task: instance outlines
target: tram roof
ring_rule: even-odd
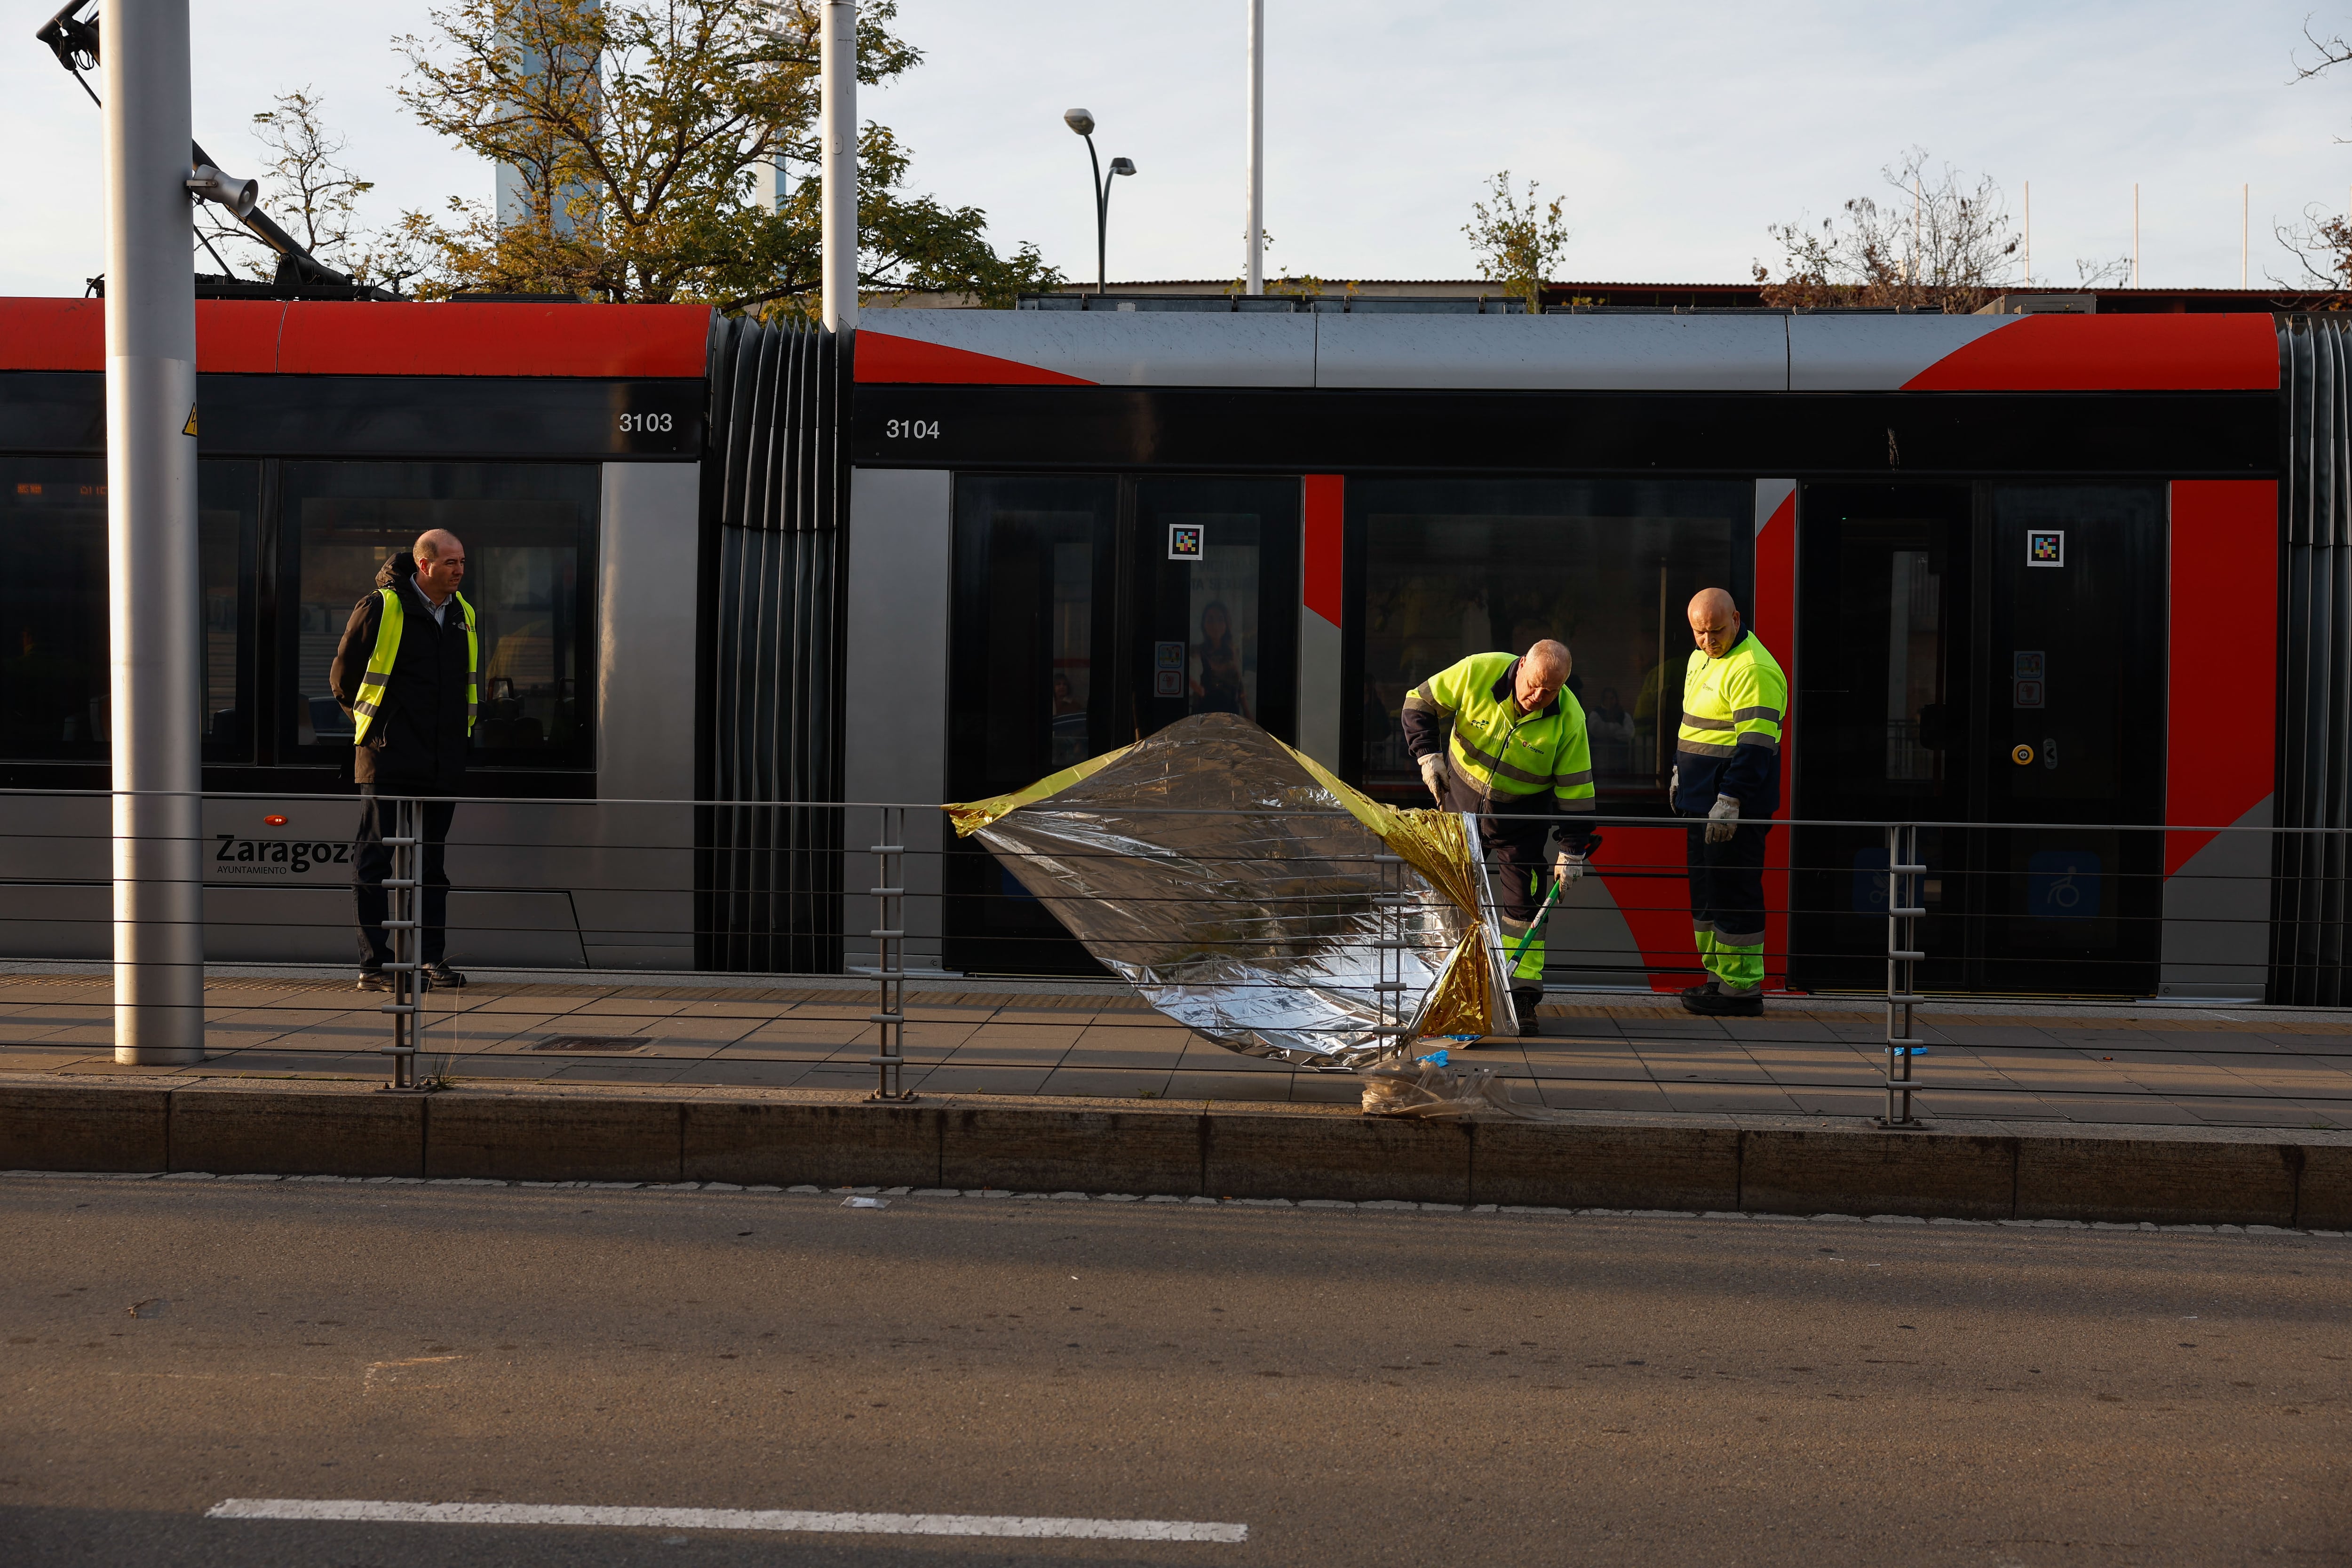
[[[1273,313],[870,310],[857,336],[855,375],[861,384],[1196,386],[1516,391],[1952,392],[2274,391],[2281,374],[2276,319],[2268,314],[1976,315],[1777,312],[1550,314]],[[702,377],[707,372],[712,310],[698,305],[197,300],[198,370],[213,374],[615,378]],[[96,300],[0,299],[0,370],[100,372],[104,368],[104,301]]]
[[[858,335],[855,371],[859,384],[1642,391],[1862,392],[2274,391],[2280,383],[2277,322],[2269,313],[1999,316],[1822,312],[1630,313],[1552,315],[902,310],[867,311]]]
[[[617,378],[701,377],[707,374],[711,309],[697,305],[601,305],[463,301],[441,303],[245,300],[197,300],[195,306],[198,370],[208,374]],[[0,370],[99,372],[105,368],[104,300],[18,297],[0,300]]]

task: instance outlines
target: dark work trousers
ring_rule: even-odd
[[[1765,936],[1766,920],[1762,874],[1769,826],[1742,821],[1727,843],[1707,844],[1703,824],[1687,828],[1687,873],[1694,931],[1700,936],[1713,935],[1715,947],[1760,950]],[[1709,945],[1702,942],[1703,954]]]
[[[393,796],[426,795],[428,788],[382,782],[360,785],[363,799],[353,858],[360,962],[364,968],[380,968],[394,957],[383,922],[387,917],[388,895],[382,882],[391,873],[394,850],[381,840],[397,828]],[[422,830],[423,928],[419,948],[420,961],[428,964],[441,963],[446,955],[449,882],[446,870],[446,841],[455,815],[455,800],[421,800],[411,817]]]
[[[1480,812],[1484,800],[1457,786],[1449,789],[1449,809],[1477,811],[1480,848],[1489,866],[1489,882],[1507,952],[1516,948],[1536,918],[1548,888],[1550,866],[1546,853],[1548,839],[1561,819],[1552,815],[1507,816]],[[1544,939],[1539,932],[1514,968],[1513,984],[1518,987],[1539,987],[1545,956]]]

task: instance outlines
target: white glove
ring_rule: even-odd
[[[1585,855],[1563,849],[1556,857],[1553,867],[1553,873],[1556,882],[1563,888],[1574,885],[1586,872],[1588,862]]]
[[[1727,795],[1718,795],[1716,804],[1707,815],[1707,825],[1705,830],[1705,841],[1710,844],[1727,843],[1733,839],[1739,816],[1739,803],[1736,797]]]
[[[1440,808],[1444,807],[1448,775],[1447,761],[1442,753],[1432,752],[1418,759],[1421,774],[1435,803]]]
[[[1670,767],[1669,789],[1668,794],[1670,805],[1675,795],[1678,793],[1679,780],[1678,764]]]

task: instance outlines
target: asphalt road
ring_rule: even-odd
[[[2095,1564],[2352,1562],[2352,1240],[1734,1219],[1618,1218],[905,1197],[877,1212],[808,1194],[0,1178],[0,1563],[252,1565],[893,1563],[1508,1564],[1575,1563]],[[1040,1540],[621,1526],[207,1518],[230,1499],[871,1511],[1245,1525],[1245,1541]]]

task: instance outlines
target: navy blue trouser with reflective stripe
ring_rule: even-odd
[[[1687,827],[1686,864],[1695,940],[1705,969],[1724,984],[1744,989],[1762,983],[1766,914],[1762,874],[1769,826],[1742,821],[1727,843],[1707,844],[1703,825]]]

